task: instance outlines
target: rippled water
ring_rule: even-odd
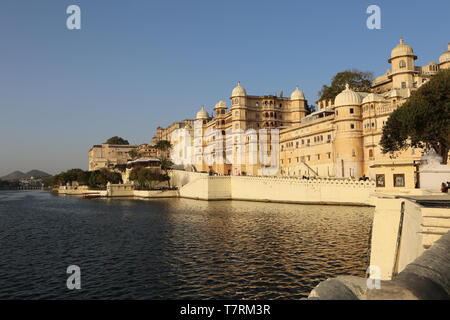
[[[373,216],[373,208],[356,207],[279,204],[234,201],[208,202],[183,199],[139,200],[125,199],[103,200],[85,200],[73,197],[59,197],[43,191],[0,191],[0,299],[16,298],[21,299],[82,299],[296,299],[307,296],[311,289],[321,281],[339,275],[364,275],[368,262],[368,247],[369,231]],[[81,290],[69,291],[66,287],[66,267],[74,264],[81,268]]]

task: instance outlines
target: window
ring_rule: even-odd
[[[399,67],[402,68],[406,68],[406,62],[403,60],[402,59],[399,63]]]
[[[385,187],[385,175],[383,174],[377,174],[376,177],[376,187]]]
[[[307,158],[308,161],[310,161],[310,155],[308,155]]]
[[[238,129],[239,128],[239,124],[235,124],[235,129]]]
[[[336,117],[338,114],[338,110],[336,110]]]
[[[318,160],[320,160],[320,154],[318,154],[317,157]]]
[[[354,149],[352,149],[352,157],[356,157],[356,153]]]
[[[332,158],[331,157],[331,153],[329,152],[326,154],[328,155],[328,159]]]
[[[393,175],[394,181],[394,187],[405,187],[405,175],[403,174],[395,174]]]
[[[406,88],[406,82],[402,82],[401,85],[403,89]]]
[[[373,158],[373,150],[371,149],[369,149],[369,157],[372,158]]]
[[[350,127],[351,129],[355,129],[355,125],[353,124],[351,124]]]
[[[259,102],[256,102],[256,107],[259,107]]]
[[[350,108],[350,114],[354,114],[354,108]]]
[[[239,116],[239,112],[237,110],[235,113],[236,118],[237,117]]]

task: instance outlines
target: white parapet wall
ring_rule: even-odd
[[[196,174],[173,171],[172,174],[174,185],[179,187],[179,192],[181,197],[205,200],[237,200],[271,202],[323,204],[372,205],[372,199],[375,192],[375,186],[374,182],[369,182],[346,180],[337,180],[323,179],[305,180],[293,178],[269,177],[235,176],[210,176],[203,174]]]
[[[371,205],[371,197],[375,191],[375,183],[366,181],[339,180],[323,179],[311,179],[311,180],[292,178],[268,177],[251,177],[233,176],[231,179],[231,188],[232,198],[238,200],[245,200],[296,203],[335,204]]]

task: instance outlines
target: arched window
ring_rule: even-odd
[[[399,67],[402,68],[406,68],[406,62],[403,60],[402,59],[399,63]]]
[[[373,150],[371,149],[369,149],[369,157],[372,158],[373,156]]]

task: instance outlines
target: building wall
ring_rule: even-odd
[[[358,105],[346,105],[335,107],[332,100],[317,101],[320,110],[306,117],[306,99],[295,99],[274,95],[253,96],[242,93],[231,97],[231,106],[226,106],[224,102],[216,105],[213,115],[198,118],[198,126],[192,121],[189,126],[175,123],[165,129],[158,128],[155,140],[163,138],[169,140],[175,128],[187,128],[192,135],[191,143],[195,150],[191,156],[193,167],[198,171],[212,171],[220,175],[262,175],[262,164],[258,154],[257,164],[251,165],[248,154],[250,151],[249,136],[242,141],[233,141],[231,149],[225,142],[235,139],[234,134],[241,130],[280,129],[278,169],[274,174],[281,176],[305,176],[309,177],[358,178],[363,176],[375,179],[375,168],[383,164],[387,165],[392,162],[389,156],[383,154],[379,144],[383,128],[391,113],[403,104],[412,93],[441,69],[447,67],[448,62],[437,63],[431,62],[423,67],[414,65],[416,57],[412,52],[399,53],[396,46],[397,53],[388,60],[392,66],[385,74],[373,80],[371,92],[379,94],[376,99],[367,99],[369,92],[358,92],[362,102]],[[220,152],[230,155],[235,150],[245,150],[245,160],[239,164],[236,156],[230,158],[232,163],[210,163],[202,160],[200,155],[213,156]],[[398,161],[408,161],[412,164],[420,158],[422,150],[409,150],[396,154]],[[198,144],[193,140],[194,128],[200,138]],[[270,156],[273,147],[268,140],[266,147]],[[221,147],[217,149],[217,139],[221,139],[222,143]],[[405,45],[402,39],[399,48]],[[407,181],[415,181],[408,177]]]
[[[104,168],[110,168],[114,166],[119,164],[124,165],[130,159],[129,152],[136,149],[138,147],[131,145],[117,145],[103,144],[99,145],[93,146],[89,152],[89,171],[93,171],[98,170]]]

